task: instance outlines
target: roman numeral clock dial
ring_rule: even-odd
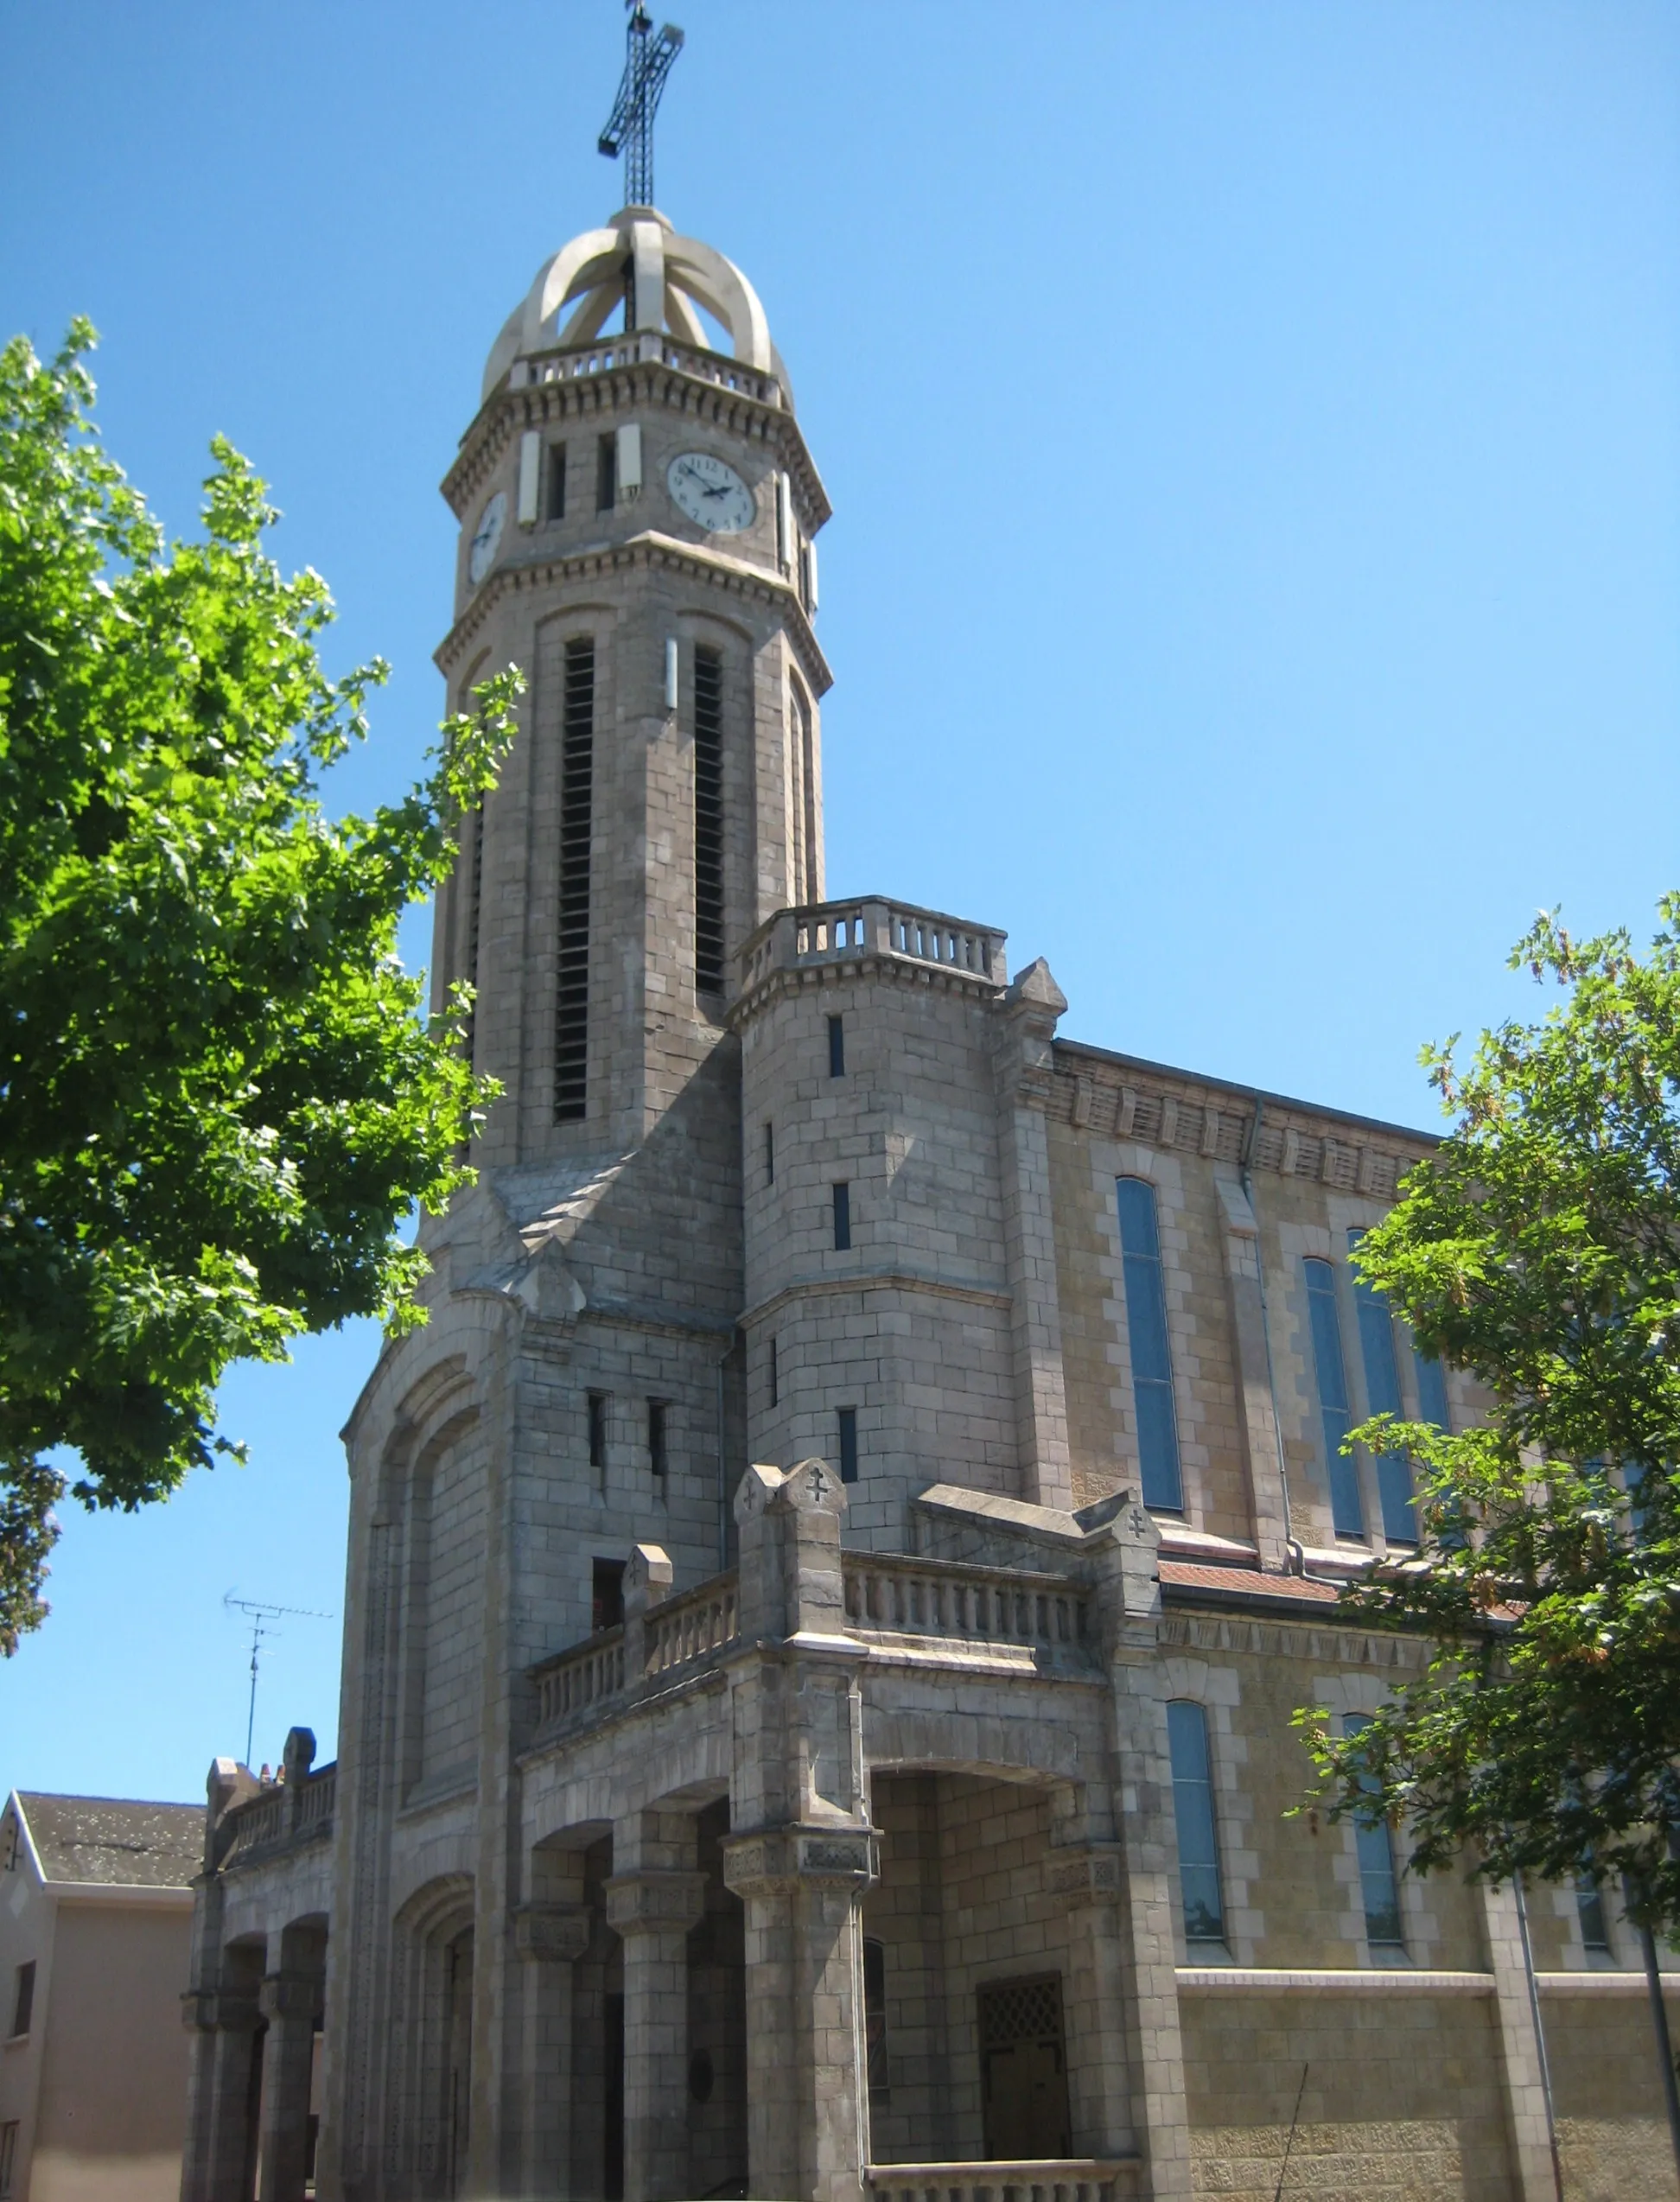
[[[730,465],[711,455],[692,452],[681,454],[672,460],[667,472],[667,485],[673,500],[684,515],[710,533],[735,534],[748,529],[756,517],[756,504],[752,490]]]

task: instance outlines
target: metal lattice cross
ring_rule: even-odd
[[[631,10],[627,29],[627,52],[624,73],[611,115],[598,140],[598,149],[602,156],[616,158],[622,150],[625,159],[625,204],[636,207],[653,204],[653,121],[666,79],[684,41],[684,31],[668,22],[653,36],[652,21],[640,0],[626,0]]]

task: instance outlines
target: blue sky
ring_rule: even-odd
[[[838,675],[824,720],[830,885],[886,890],[1009,928],[1015,964],[1045,954],[1070,999],[1071,1035],[1396,1120],[1432,1122],[1418,1045],[1531,1006],[1502,959],[1537,905],[1639,930],[1680,870],[1673,851],[1680,622],[1680,15],[1670,5],[1155,0],[1046,8],[671,0],[688,34],[659,123],[657,196],[671,220],[739,260],[763,297],[837,513],[823,539],[823,641]],[[442,704],[430,654],[448,620],[452,523],[435,488],[474,408],[483,354],[541,258],[617,206],[616,172],[594,151],[621,65],[622,18],[614,0],[280,6],[13,0],[0,16],[0,328],[50,348],[78,310],[100,328],[101,414],[110,446],[173,528],[190,529],[209,436],[222,430],[258,463],[284,513],[275,555],[325,573],[340,604],[334,663],[383,652],[395,667],[370,743],[339,775],[344,807],[395,792],[415,771]],[[347,1486],[337,1435],[376,1346],[364,1330],[306,1344],[290,1369],[235,1372],[222,1411],[252,1454],[137,1519],[67,1518],[47,1630],[0,1671],[0,1784],[192,1798],[212,1755],[244,1747],[246,1652],[224,1593],[340,1614]],[[273,1759],[295,1719],[334,1748],[339,1621],[289,1622],[264,1673],[255,1754]]]

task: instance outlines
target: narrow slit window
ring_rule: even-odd
[[[550,445],[547,454],[544,503],[544,517],[550,523],[564,519],[566,506],[566,446],[563,442]]]
[[[1337,1535],[1364,1537],[1365,1519],[1356,1461],[1340,1449],[1352,1426],[1333,1270],[1329,1261],[1308,1257],[1303,1266],[1320,1411],[1321,1429],[1331,1498],[1333,1526]]]
[[[851,1246],[851,1219],[849,1181],[838,1181],[832,1185],[832,1214],[833,1244],[835,1251],[849,1251]]]
[[[651,1472],[662,1485],[668,1472],[667,1412],[668,1402],[653,1398],[647,1403],[647,1441]]]
[[[10,2202],[14,2192],[17,2146],[21,2121],[10,2121],[0,2125],[0,2202]]]
[[[476,1022],[482,911],[485,843],[485,811],[482,799],[472,810],[467,838],[468,906],[462,954],[462,977],[475,991],[468,1011],[463,1038],[463,1052],[469,1068],[476,1068]]]
[[[613,510],[616,501],[617,477],[617,449],[615,434],[608,433],[597,439],[596,512],[604,512]]]
[[[843,1077],[845,1073],[844,1037],[843,1017],[834,1014],[827,1018],[829,1069],[830,1078]]]
[[[723,990],[724,960],[723,801],[722,797],[722,659],[717,650],[700,646],[694,652],[694,745],[695,985],[699,992],[718,994]]]
[[[607,1465],[607,1395],[591,1391],[587,1397],[589,1465],[600,1473],[603,1486]]]
[[[864,2032],[868,2088],[871,2103],[883,2108],[890,2103],[887,2037],[887,2005],[885,1979],[885,1946],[880,1940],[867,1937],[862,1943]]]
[[[1172,1701],[1167,1707],[1183,1922],[1187,1942],[1223,1942],[1225,1930],[1211,1766],[1205,1709],[1193,1700]]]
[[[1155,1189],[1147,1181],[1126,1176],[1116,1181],[1142,1496],[1146,1506],[1168,1511],[1182,1511],[1183,1498]]]
[[[14,2038],[27,2035],[31,2029],[37,1963],[31,1959],[16,1967],[13,2017],[11,2033]]]
[[[843,1483],[850,1484],[858,1480],[858,1445],[856,1410],[853,1407],[842,1407],[837,1411],[837,1445],[840,1474]]]
[[[627,1564],[620,1560],[595,1557],[592,1563],[592,1629],[596,1632],[620,1625],[623,1619],[623,1579]]]
[[[590,893],[595,668],[594,640],[582,637],[568,642],[565,648],[558,868],[558,931],[557,964],[555,1111],[557,1121],[579,1121],[586,1115],[587,1098]]]
[[[775,1147],[773,1122],[767,1120],[763,1125],[764,1145],[764,1165],[767,1185],[773,1185],[775,1179]]]
[[[1392,1320],[1385,1296],[1352,1264],[1369,1411],[1402,1416]],[[1393,1447],[1376,1454],[1375,1465],[1384,1537],[1392,1543],[1414,1544],[1418,1541],[1410,1461],[1403,1448]],[[1350,1252],[1356,1251],[1363,1233],[1356,1229],[1348,1232]]]
[[[768,1341],[767,1373],[770,1406],[773,1409],[780,1405],[779,1362],[778,1342],[773,1335]]]
[[[1398,1889],[1390,1830],[1385,1818],[1371,1826],[1355,1822],[1354,1830],[1367,1941],[1372,1948],[1403,1948]],[[1345,1717],[1342,1728],[1346,1737],[1357,1736],[1369,1723],[1368,1715],[1351,1715]],[[1376,1789],[1375,1778],[1361,1776],[1359,1785],[1369,1793]]]

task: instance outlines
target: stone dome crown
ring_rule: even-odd
[[[735,264],[707,244],[677,234],[667,219],[655,208],[627,206],[608,226],[577,235],[540,267],[525,298],[506,321],[487,361],[482,393],[486,399],[519,360],[595,341],[618,305],[626,304],[628,328],[667,333],[676,340],[703,350],[712,348],[697,309],[702,309],[728,332],[733,358],[744,366],[776,378],[790,406],[791,391],[758,296],[748,279]]]

